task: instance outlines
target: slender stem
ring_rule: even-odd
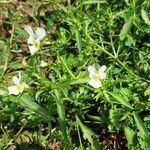
[[[103,47],[102,47],[95,42],[89,35],[87,35],[88,39],[93,43],[102,51],[111,57],[115,59],[116,59],[116,57],[110,53]]]
[[[81,150],[83,150],[83,147],[81,138],[79,130],[79,125],[77,121],[76,122],[77,130],[79,139],[80,147],[81,145]]]
[[[59,61],[60,60],[62,64],[70,75],[74,80],[76,78],[72,72],[69,68],[65,60],[65,59],[62,58],[64,57],[59,57]]]
[[[150,83],[150,81],[143,78],[137,75],[131,70],[126,66],[124,65],[126,64],[124,64],[117,58],[105,49],[104,46],[102,47],[98,44],[88,35],[87,34],[88,39],[98,47],[99,49],[112,58],[121,66],[133,76],[141,80],[143,80]]]
[[[117,54],[115,50],[114,44],[112,38],[112,33],[111,26],[110,24],[109,35],[111,44],[113,52],[115,57],[117,58]]]

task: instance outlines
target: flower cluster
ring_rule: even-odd
[[[27,41],[30,53],[32,54],[30,55],[34,55],[40,48],[40,41],[46,36],[46,32],[44,28],[41,28],[37,27],[36,32],[35,30],[35,34],[30,25],[26,25],[24,28],[25,30],[29,35],[28,41]],[[17,76],[13,76],[13,78],[12,79],[15,85],[11,86],[8,87],[9,94],[12,95],[18,95],[22,93],[24,89],[24,88],[28,88],[29,87],[24,81],[22,84],[21,79],[21,75],[19,72],[19,79]],[[48,64],[46,62],[42,61],[41,60],[41,65],[39,66],[44,67]]]
[[[38,27],[35,32],[35,34],[31,27],[32,26],[27,25],[24,27],[25,31],[29,34],[28,43],[27,41],[28,45],[31,55],[34,55],[40,48],[40,41],[46,36],[46,32],[44,28],[40,28]],[[95,88],[98,88],[102,86],[102,80],[105,79],[106,75],[105,70],[106,72],[106,66],[104,65],[100,67],[99,70],[95,70],[97,69],[93,66],[89,66],[88,68],[90,81],[89,79],[89,85]],[[8,87],[9,94],[16,95],[18,95],[22,93],[24,89],[29,87],[24,81],[22,84],[21,79],[21,75],[19,72],[19,79],[17,76],[13,76],[13,78],[12,79],[15,85],[11,86]],[[38,66],[43,67],[44,67],[48,65],[47,63],[42,60],[40,65]]]

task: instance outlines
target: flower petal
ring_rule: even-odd
[[[106,66],[104,65],[102,66],[101,66],[98,72],[99,73],[99,77],[100,79],[104,79],[106,76],[105,69],[106,71]]]
[[[35,35],[30,25],[26,25],[24,28],[24,29],[30,36],[35,37]]]
[[[90,79],[91,78],[95,75],[96,71],[95,67],[91,66],[88,67],[89,75]]]
[[[29,49],[32,56],[33,55],[39,50],[33,45],[29,45]]]
[[[13,76],[13,78],[12,79],[15,85],[19,85],[20,83],[19,78],[17,76]]]
[[[21,92],[18,90],[17,91],[17,86],[9,86],[8,89],[10,95],[14,94],[12,95],[17,95]]]
[[[34,44],[28,44],[28,45],[31,55],[34,55],[40,48],[40,41],[37,40],[32,43]]]
[[[104,72],[106,70],[106,66],[104,65],[102,65],[99,69],[98,73],[99,72]]]
[[[46,32],[44,28],[37,28],[36,30],[36,34],[37,40],[40,40],[46,36]]]
[[[95,88],[98,88],[102,86],[101,81],[99,80],[95,80],[91,79],[89,82],[89,85]]]
[[[34,40],[35,40],[33,36],[29,36],[28,41],[27,43],[31,45],[34,44]]]

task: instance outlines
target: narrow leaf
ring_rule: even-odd
[[[80,52],[82,48],[82,43],[81,36],[80,32],[77,30],[76,29],[75,34],[77,43],[77,47]]]
[[[89,79],[88,77],[86,78],[81,78],[75,79],[70,81],[70,85],[74,85],[79,84],[88,83]]]
[[[87,139],[89,141],[91,145],[91,149],[94,150],[100,150],[101,148],[100,142],[98,140],[94,132],[83,124],[78,117],[79,116],[76,116],[76,120],[79,125],[80,126],[83,133],[84,140],[85,139]]]
[[[25,94],[21,96],[19,102],[19,104],[28,109],[31,111],[35,112],[37,114],[42,116],[47,119],[54,120],[52,121],[56,120],[49,114],[39,105],[33,101],[33,100],[29,95]]]
[[[131,109],[133,109],[133,108],[129,102],[122,96],[120,95],[122,94],[116,93],[108,92],[114,99],[115,97],[115,101],[116,100],[121,104]]]
[[[84,4],[94,4],[107,3],[105,0],[85,0],[81,3]]]
[[[150,94],[150,86],[148,86],[148,87],[144,93],[144,96],[149,96]]]
[[[133,114],[137,127],[143,136],[148,137],[149,137],[149,132],[140,118],[136,112],[133,112]]]
[[[121,30],[120,33],[119,38],[120,36],[120,40],[124,40],[126,37],[126,36],[129,32],[132,25],[132,18],[130,18],[130,19],[126,21]]]
[[[71,70],[69,69],[67,63],[63,57],[61,56],[59,57],[58,57],[61,63],[65,68],[72,78],[75,79],[75,77]]]
[[[131,148],[136,146],[136,144],[134,140],[135,136],[135,132],[131,129],[129,127],[125,127],[124,129],[126,138],[128,142],[128,148],[131,149]]]
[[[62,133],[63,136],[66,141],[67,139],[67,126],[66,121],[65,110],[63,104],[63,103],[60,98],[60,95],[58,90],[54,90],[55,96],[56,96],[57,110],[59,117],[59,122]]]
[[[141,11],[142,20],[143,19],[146,24],[150,25],[150,22],[148,14],[143,8]]]

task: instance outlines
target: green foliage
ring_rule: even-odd
[[[138,148],[138,142],[136,138],[135,131],[134,133],[133,129],[128,128],[130,127],[125,127],[124,129],[125,133],[128,143],[128,148],[132,150],[135,150],[133,149]]]
[[[76,121],[79,126],[80,126],[83,133],[83,138],[88,140],[89,141],[91,145],[91,149],[94,150],[100,150],[101,148],[101,146],[96,136],[93,132],[93,131],[86,127],[80,120],[76,115]]]
[[[24,2],[9,1],[2,1],[0,11],[0,29],[1,33],[0,38],[0,130],[1,137],[0,142],[0,149],[15,149],[19,148],[24,149],[34,148],[45,149],[65,149],[63,150],[86,149],[96,150],[105,149],[113,149],[145,150],[149,150],[150,132],[150,120],[149,116],[150,100],[150,56],[149,52],[150,44],[150,11],[150,4],[149,0],[140,1],[132,0],[119,1],[115,0],[80,0],[76,1],[46,0],[36,2],[27,0]],[[46,36],[41,41],[40,49],[35,54],[31,56],[28,46],[27,41],[29,36],[25,31],[23,26],[30,24],[36,31],[36,27],[44,27],[46,31]],[[100,79],[102,86],[96,89],[88,84],[91,79],[89,75],[88,66],[93,66],[99,69],[101,65],[106,65],[106,78],[102,80]],[[21,74],[21,84],[26,83],[30,87],[25,89],[19,95],[10,95],[7,88],[14,85],[12,78]],[[45,66],[40,65],[42,61],[46,62]]]

